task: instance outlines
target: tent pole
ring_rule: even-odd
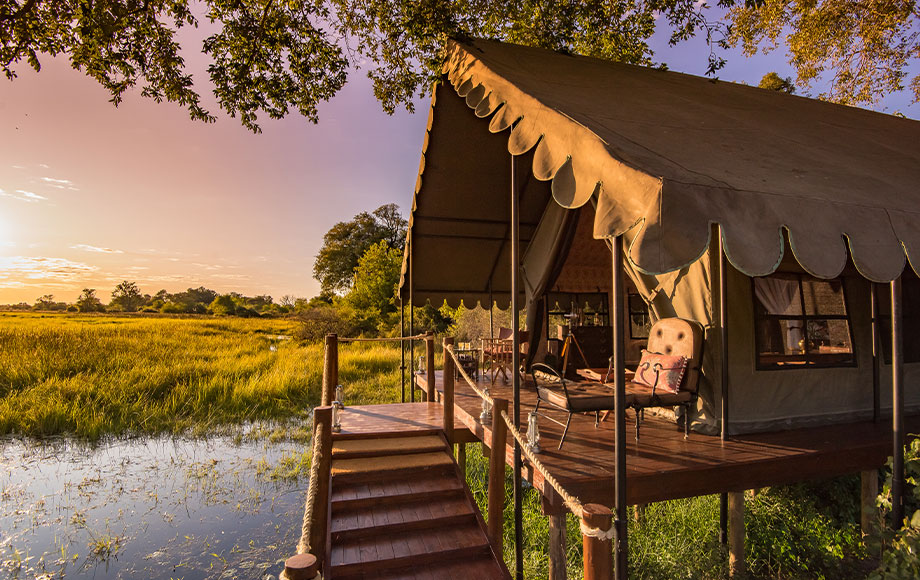
[[[512,154],[511,159],[511,249],[510,253],[511,281],[510,287],[511,295],[510,305],[511,309],[512,343],[512,361],[513,421],[516,428],[520,428],[520,350],[518,288],[520,218],[519,213],[519,199],[515,181],[515,163],[516,157]],[[514,484],[513,490],[514,510],[515,557],[515,577],[519,580],[523,580],[523,546],[521,477],[522,459],[520,446],[515,439],[513,472]]]
[[[612,261],[613,323],[613,353],[615,400],[615,514],[614,571],[616,580],[625,580],[628,576],[627,562],[628,548],[627,539],[626,468],[625,381],[625,338],[626,323],[624,313],[625,304],[624,300],[625,296],[623,278],[623,254],[621,237],[615,237],[611,243]]]
[[[880,336],[877,285],[873,282],[870,282],[870,300],[871,322],[872,350],[873,390],[873,421],[877,423],[880,421],[880,354],[879,350],[880,344]]]
[[[414,271],[414,258],[413,260],[414,246],[410,232],[406,239],[409,246],[409,336],[415,336],[414,317]],[[409,362],[410,376],[410,401],[415,403],[415,381],[414,366],[415,362],[414,355],[414,340],[409,340],[410,358]]]
[[[405,341],[401,339],[400,343],[401,357],[401,363],[400,367],[401,373],[401,403],[405,403],[406,373],[405,374],[406,368],[405,360],[406,356]],[[400,338],[404,339],[406,335],[405,322],[405,307],[402,298],[402,294],[400,291]]]
[[[490,276],[488,289],[489,291],[489,314],[490,334],[489,332],[490,339],[494,339],[494,322],[493,320],[494,302],[492,286],[492,280]]]
[[[720,345],[721,351],[720,356],[721,370],[720,374],[721,390],[721,440],[725,441],[728,437],[729,427],[729,404],[728,349],[727,306],[727,261],[724,250],[724,230],[720,223],[718,231],[719,235],[718,251],[719,255],[719,311]]]
[[[898,530],[902,528],[904,517],[903,492],[904,488],[904,464],[903,385],[902,283],[901,275],[890,283],[891,297],[892,357],[893,451],[891,494],[892,498],[892,528]]]

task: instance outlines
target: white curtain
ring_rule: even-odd
[[[801,315],[801,301],[799,295],[799,281],[772,277],[755,278],[754,284],[756,296],[768,313],[775,315]],[[791,322],[785,330],[785,345],[786,353],[790,354],[799,351],[799,343],[803,337],[803,329],[795,322]]]

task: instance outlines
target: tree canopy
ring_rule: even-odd
[[[207,72],[218,106],[253,131],[259,131],[259,117],[282,118],[293,109],[315,123],[318,119],[317,105],[335,95],[346,83],[349,67],[364,68],[373,82],[375,95],[388,113],[403,105],[411,111],[413,98],[427,91],[429,82],[438,75],[447,38],[484,37],[632,63],[655,64],[648,42],[657,26],[668,26],[673,44],[702,33],[713,47],[741,46],[746,53],[772,49],[785,40],[800,85],[807,87],[827,72],[832,86],[823,96],[845,102],[871,102],[904,86],[910,65],[918,59],[917,9],[913,0],[719,0],[717,8],[691,0],[587,0],[583,2],[552,0],[287,0],[283,2],[265,0],[109,0],[0,0],[0,69],[12,80],[22,65],[40,70],[42,55],[65,55],[75,67],[105,86],[116,105],[132,87],[145,97],[174,102],[187,109],[191,118],[211,122],[216,117],[202,105],[198,81],[193,80],[183,56],[199,47],[179,45],[180,31],[201,25],[205,36],[200,49],[209,61]],[[725,62],[715,50],[708,55],[711,73]],[[920,82],[916,76],[909,80],[916,96],[920,95]]]
[[[351,289],[354,281],[354,274],[360,259],[369,249],[380,241],[384,241],[389,248],[401,250],[405,239],[407,222],[399,213],[397,204],[386,204],[378,208],[371,213],[361,212],[350,221],[337,223],[323,236],[323,243],[314,263],[314,277],[320,282],[322,291],[326,295]]]

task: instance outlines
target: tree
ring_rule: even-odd
[[[795,87],[791,78],[785,78],[781,77],[775,72],[769,72],[763,76],[759,84],[759,88],[792,94],[795,93]]]
[[[402,252],[389,246],[385,240],[381,240],[366,251],[355,270],[353,287],[345,298],[347,302],[354,310],[358,318],[363,320],[368,329],[379,328],[381,323],[386,323],[385,316],[397,310],[395,303],[396,288],[399,280]]]
[[[322,294],[332,294],[350,289],[353,283],[355,270],[361,257],[373,246],[382,240],[392,249],[401,248],[404,242],[407,223],[398,212],[398,205],[388,204],[378,208],[371,214],[364,212],[357,214],[350,222],[338,222],[324,235],[323,244],[314,263],[314,277],[320,282]]]
[[[35,303],[33,307],[34,310],[51,310],[55,309],[56,303],[52,294],[47,294],[38,298]]]
[[[96,297],[96,289],[84,288],[76,303],[76,306],[80,312],[95,312],[102,311],[103,307],[101,301]]]
[[[232,315],[236,313],[237,305],[232,296],[228,294],[220,295],[214,298],[209,307],[212,313],[216,315]]]
[[[782,39],[787,47],[789,60],[796,70],[798,86],[807,88],[827,74],[830,88],[819,95],[823,98],[846,104],[874,104],[884,95],[903,90],[907,81],[915,102],[920,98],[920,73],[909,78],[909,69],[920,57],[920,13],[914,0],[893,0],[886,2],[866,0],[760,0],[733,8],[728,17],[731,27],[729,40],[732,45],[741,46],[745,54],[752,55],[761,50],[766,53],[776,49]]]
[[[143,298],[135,282],[124,280],[116,286],[112,294],[111,304],[116,307],[125,312],[135,312],[143,303]]]

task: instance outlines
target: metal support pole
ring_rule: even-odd
[[[401,362],[400,368],[401,372],[401,403],[405,403],[406,399],[406,347],[405,340],[400,340]],[[400,291],[400,337],[404,339],[406,337],[405,320],[405,310]]]
[[[890,283],[891,295],[892,359],[893,450],[891,494],[892,508],[892,528],[898,530],[902,528],[904,517],[903,495],[904,491],[904,457],[903,453],[904,439],[903,406],[903,349],[902,316],[902,283],[900,276]]]
[[[880,336],[878,302],[877,286],[875,282],[870,282],[870,304],[872,348],[873,394],[873,419],[876,423],[880,421],[881,392],[880,385]]]
[[[511,297],[510,301],[512,334],[512,358],[513,420],[516,428],[520,429],[520,345],[518,287],[520,218],[519,213],[519,197],[515,181],[515,156],[511,155],[511,243],[510,260],[511,278],[510,287]],[[515,577],[519,580],[523,580],[523,535],[522,512],[522,488],[521,481],[522,459],[520,445],[515,438],[513,474],[515,555]]]
[[[720,225],[718,230],[719,236],[718,250],[719,254],[719,316],[721,359],[721,371],[720,375],[721,385],[721,440],[726,441],[729,431],[729,385],[727,307],[727,261],[724,250],[724,228]]]
[[[490,277],[488,291],[489,289],[489,317],[490,331],[489,333],[490,339],[494,339],[494,320],[493,316],[494,310],[494,301],[492,287],[492,281]]]
[[[624,580],[628,577],[627,562],[628,546],[627,541],[626,496],[626,455],[625,378],[625,340],[626,324],[624,312],[625,306],[625,296],[623,278],[624,273],[623,262],[622,239],[618,237],[612,240],[613,330],[613,352],[615,403],[615,504],[614,525],[615,529],[614,558],[614,571],[616,580]]]
[[[414,242],[412,241],[411,232],[407,235],[407,243],[409,247],[408,266],[409,264],[409,336],[415,336],[414,317],[414,278],[413,274],[414,266],[414,261],[413,257],[414,251]],[[409,360],[410,378],[410,401],[415,403],[415,378],[414,367],[415,363],[414,350],[415,340],[409,340],[409,349],[410,355]]]

